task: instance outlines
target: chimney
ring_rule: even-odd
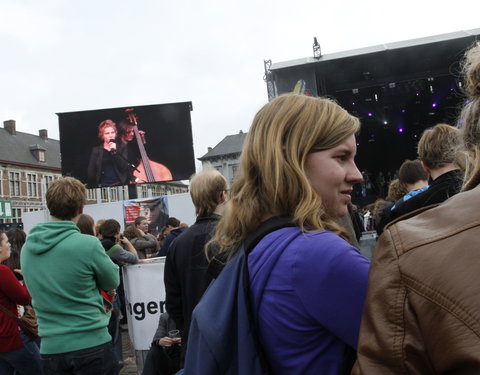
[[[8,120],[4,121],[4,129],[5,129],[12,135],[16,135],[16,124],[15,120]]]
[[[208,147],[208,152],[212,151],[212,147]]]
[[[39,135],[43,140],[47,140],[48,138],[48,133],[47,129],[40,129],[39,131]]]

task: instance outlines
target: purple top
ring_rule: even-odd
[[[332,232],[302,233],[298,227],[280,229],[265,236],[249,255],[248,262],[250,276],[253,310],[258,326],[261,341],[274,372],[280,374],[311,374],[338,375],[343,368],[346,344],[356,350],[363,306],[366,295],[370,262],[348,243]]]

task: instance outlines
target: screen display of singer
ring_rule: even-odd
[[[62,162],[62,174],[75,177],[86,183],[88,188],[119,186],[128,184],[143,183],[188,179],[194,172],[195,168],[190,114],[191,102],[177,103],[61,113],[59,113],[60,143]]]

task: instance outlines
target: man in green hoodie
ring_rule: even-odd
[[[113,375],[118,372],[107,327],[110,314],[105,311],[100,290],[113,290],[119,285],[119,277],[118,266],[113,263],[96,237],[81,234],[76,223],[86,201],[86,188],[80,181],[70,177],[66,177],[53,182],[46,193],[47,206],[52,217],[52,221],[36,225],[30,232],[21,254],[22,272],[28,289],[32,297],[32,302],[38,317],[42,362],[45,375],[56,374],[74,374],[78,375],[97,374]]]

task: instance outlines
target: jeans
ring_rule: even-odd
[[[113,375],[119,372],[116,363],[111,341],[107,343],[93,347],[70,352],[54,354],[41,355],[44,375]]]
[[[21,335],[24,346],[17,350],[9,352],[0,352],[0,375],[9,375],[13,374],[15,370],[23,375],[38,375],[43,373],[42,371],[39,350],[38,346],[32,341],[21,331]]]

